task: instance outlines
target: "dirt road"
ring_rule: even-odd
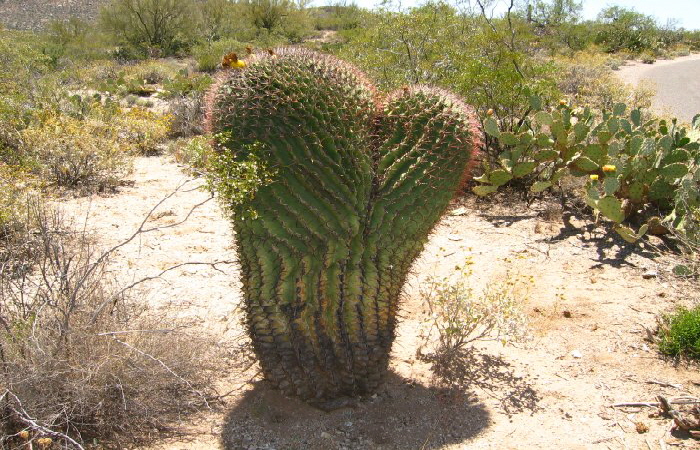
[[[642,80],[649,80],[656,85],[657,94],[653,100],[653,106],[656,110],[676,117],[685,122],[690,122],[694,115],[700,113],[700,54],[694,54],[672,60],[657,61],[654,65],[643,64],[638,62],[621,68],[617,73],[620,78],[629,83],[636,84]]]

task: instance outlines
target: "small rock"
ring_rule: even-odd
[[[321,432],[320,437],[326,439],[331,439],[332,437],[332,435],[326,432]]]
[[[566,318],[571,318],[572,316],[572,315],[571,311],[568,310],[564,310],[563,312],[563,316]]]
[[[571,356],[574,358],[582,358],[583,356],[582,352],[579,350],[575,350],[571,352]]]
[[[656,271],[652,270],[648,270],[642,274],[642,277],[645,279],[649,279],[658,277],[658,273]]]

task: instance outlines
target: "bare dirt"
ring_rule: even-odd
[[[450,209],[463,215],[448,215],[440,222],[415,267],[405,294],[399,328],[385,389],[355,405],[326,413],[272,391],[257,376],[257,367],[220,375],[221,392],[232,391],[220,410],[208,411],[173,424],[180,436],[160,439],[150,448],[162,450],[197,449],[551,449],[623,449],[700,448],[697,441],[670,430],[671,419],[649,416],[654,408],[612,408],[616,402],[655,401],[655,395],[700,397],[699,368],[661,359],[653,343],[645,341],[645,327],[654,328],[657,315],[698,300],[698,286],[672,276],[673,256],[659,253],[651,244],[631,245],[580,219],[563,222],[561,212],[549,204],[530,208],[506,202],[478,203],[468,198]],[[96,231],[101,245],[109,247],[129,237],[158,202],[187,180],[186,186],[156,209],[148,225],[173,226],[147,233],[115,252],[111,267],[123,283],[155,275],[177,264],[225,261],[215,267],[205,264],[189,264],[168,272],[148,285],[148,294],[154,308],[167,303],[178,305],[178,314],[199,320],[202,329],[219,333],[222,344],[241,335],[240,295],[235,260],[234,237],[215,201],[208,201],[201,180],[192,180],[165,156],[137,159],[131,186],[112,196],[64,200],[65,212]],[[452,273],[470,257],[473,283],[478,287],[509,272],[535,278],[528,301],[522,305],[530,320],[530,341],[506,348],[495,342],[485,342],[453,361],[440,378],[429,362],[417,360],[418,329],[424,318],[419,289],[428,277]],[[671,383],[678,387],[650,383]]]

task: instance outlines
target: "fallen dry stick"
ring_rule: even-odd
[[[623,402],[611,405],[611,407],[661,407],[661,402]],[[700,399],[678,398],[680,399],[676,399],[668,401],[669,404],[685,405],[690,404],[700,404]]]

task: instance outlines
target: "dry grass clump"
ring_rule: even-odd
[[[616,66],[618,62],[611,62],[610,58],[604,55],[580,52],[570,58],[562,58],[557,62],[561,69],[561,74],[558,80],[558,86],[563,94],[573,97],[577,97],[577,103],[586,105],[596,109],[602,109],[611,110],[616,103],[624,102],[631,108],[649,108],[656,89],[652,83],[643,81],[636,87],[632,87],[617,78],[612,71],[612,67]]]
[[[211,384],[214,371],[222,365],[219,352],[211,339],[200,332],[194,333],[187,323],[169,317],[168,311],[153,311],[134,291],[117,289],[105,269],[111,253],[96,252],[88,233],[72,231],[65,226],[59,214],[34,201],[29,206],[29,219],[32,226],[0,242],[4,257],[0,259],[0,423],[0,448],[20,447],[24,436],[34,440],[51,438],[66,448],[79,448],[82,442],[118,436],[122,444],[139,438],[143,431],[166,430],[169,420],[210,405],[215,392]]]

